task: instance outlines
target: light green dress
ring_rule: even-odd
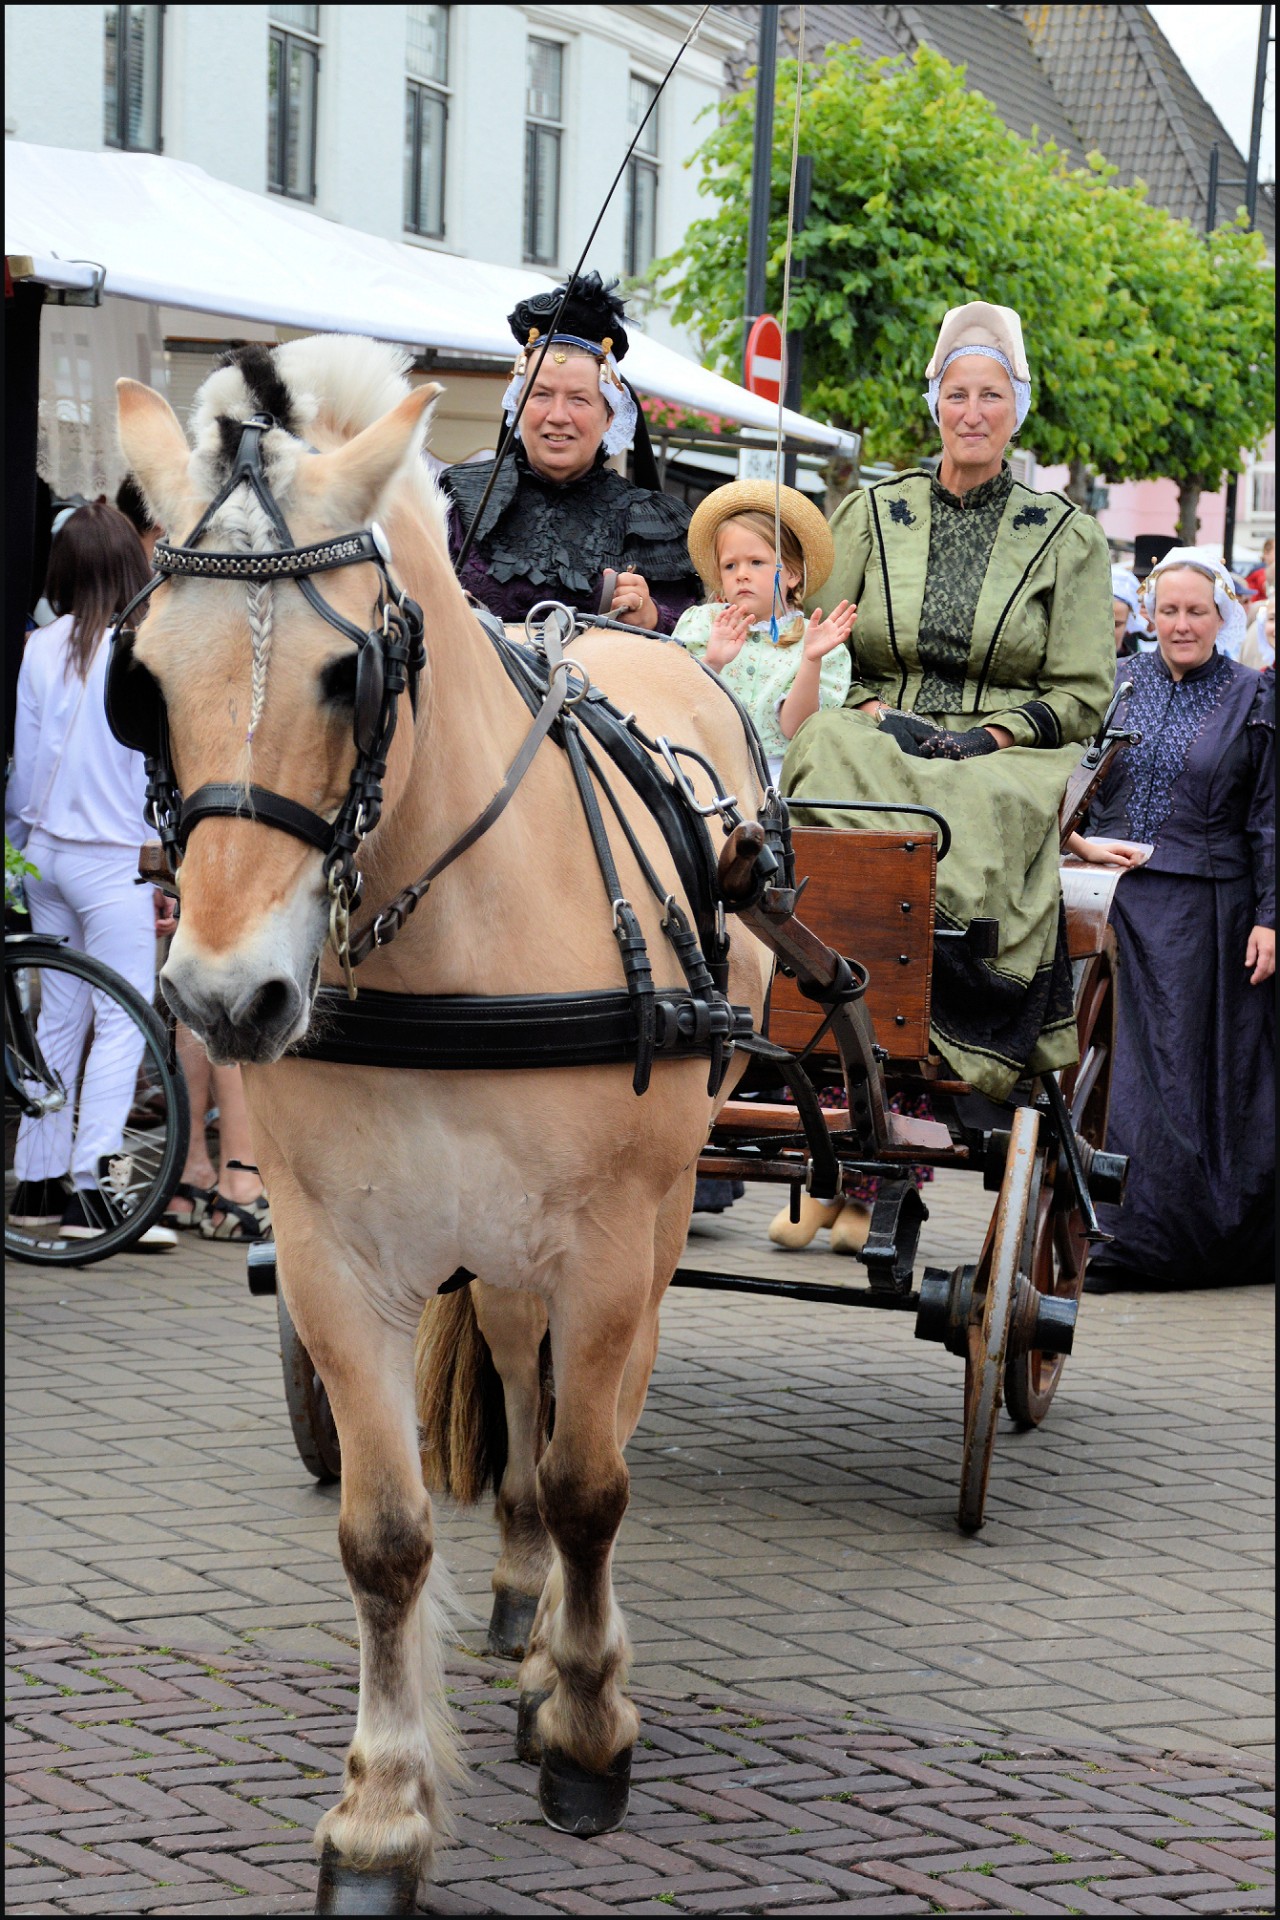
[[[775,647],[766,631],[752,631],[737,656],[717,673],[746,708],[757,728],[775,780],[789,743],[780,726],[779,709],[789,694],[804,653],[801,641]],[[819,677],[820,709],[841,708],[849,690],[852,663],[847,647],[838,647],[823,660]],[[687,609],[675,626],[674,634],[696,658],[704,659],[714,618],[722,610],[721,603],[707,603]]]
[[[1014,480],[1007,468],[961,499],[922,470],[901,474],[850,496],[832,519],[837,561],[825,595],[857,602],[852,682],[843,711],[818,713],[800,727],[787,753],[783,781],[796,825],[913,827],[918,819],[805,810],[804,797],[924,804],[943,814],[953,831],[951,851],[938,868],[936,911],[943,927],[964,928],[973,917],[999,920],[999,953],[990,961],[974,959],[963,942],[945,941],[935,950],[931,1043],[955,1071],[993,1097],[1005,1099],[1021,1076],[1067,1066],[1077,1058],[1070,968],[1062,935],[1057,816],[1066,781],[1107,706],[1115,671],[1109,553],[1101,527],[1060,494],[1035,492]],[[955,732],[996,724],[1012,734],[1012,747],[958,763],[909,756],[858,707],[875,698]]]

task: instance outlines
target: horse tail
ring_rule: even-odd
[[[422,1315],[415,1343],[415,1369],[420,1451],[424,1480],[430,1491],[446,1492],[463,1504],[474,1504],[501,1483],[507,1456],[507,1427],[502,1383],[477,1319],[469,1286],[429,1299]]]

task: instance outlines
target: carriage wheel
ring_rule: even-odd
[[[1115,937],[1107,927],[1102,951],[1085,962],[1076,997],[1079,1064],[1060,1073],[1060,1085],[1075,1132],[1091,1146],[1100,1150],[1105,1144],[1117,1015]],[[1030,1277],[1037,1291],[1073,1301],[1080,1298],[1090,1250],[1075,1197],[1058,1177],[1057,1154],[1053,1149],[1039,1198]],[[1045,1418],[1062,1373],[1065,1356],[1032,1351],[1013,1355],[1006,1365],[1005,1400],[1013,1420],[1023,1429],[1038,1426]]]
[[[305,1468],[322,1484],[341,1478],[341,1456],[338,1434],[326,1390],[292,1322],[282,1291],[278,1289],[276,1297],[286,1403],[295,1445]]]
[[[967,1338],[965,1382],[965,1425],[958,1521],[964,1531],[974,1532],[982,1525],[1005,1370],[1005,1360],[1019,1275],[1029,1261],[1042,1179],[1044,1156],[1040,1146],[1040,1115],[1034,1107],[1020,1107],[1014,1115],[1003,1182],[974,1283],[974,1307]]]

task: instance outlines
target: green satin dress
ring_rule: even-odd
[[[931,1034],[934,1047],[955,1072],[995,1098],[1005,1099],[1022,1076],[1068,1065],[1077,1058],[1070,975],[1062,926],[1057,817],[1068,777],[1106,710],[1115,667],[1109,552],[1100,526],[1061,495],[1027,489],[1004,467],[1001,474],[961,497],[920,469],[879,482],[844,501],[832,522],[837,561],[822,601],[856,601],[851,688],[840,711],[821,711],[799,728],[784,761],[783,782],[797,825],[908,827],[910,819],[804,809],[807,797],[930,805],[949,821],[952,849],[938,870],[938,923],[960,929],[979,916],[1000,922],[999,950],[994,960],[976,960],[956,941],[936,948]],[[1007,729],[1015,744],[998,752],[957,763],[910,757],[857,706],[874,698],[958,732],[990,724]]]

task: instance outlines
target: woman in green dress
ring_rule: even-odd
[[[785,759],[782,782],[799,824],[909,826],[911,819],[826,811],[812,800],[911,802],[935,808],[952,826],[952,849],[938,870],[938,922],[955,930],[982,916],[999,921],[996,957],[977,960],[962,941],[939,942],[934,965],[931,1042],[953,1071],[999,1100],[1023,1077],[1069,1065],[1078,1057],[1061,902],[1057,816],[1068,776],[1104,714],[1114,675],[1111,572],[1106,540],[1098,524],[1059,493],[1037,493],[1015,480],[1003,455],[1030,406],[1030,381],[1018,315],[1009,309],[976,302],[948,312],[926,373],[928,405],[943,439],[938,473],[914,470],[877,483],[846,500],[832,520],[837,560],[826,593],[858,603],[850,690],[842,710],[818,712],[798,730]]]

